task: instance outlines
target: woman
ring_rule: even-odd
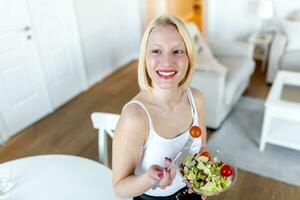
[[[172,16],[164,15],[153,20],[147,28],[143,37],[138,68],[138,80],[141,91],[128,103],[124,107],[119,121],[116,128],[113,143],[113,186],[116,193],[122,198],[135,197],[134,199],[176,199],[179,193],[184,190],[185,184],[177,173],[174,165],[169,171],[167,168],[171,161],[181,149],[189,136],[188,130],[192,126],[196,125],[200,127],[202,131],[200,139],[194,139],[193,144],[206,144],[206,129],[204,121],[204,98],[200,91],[193,88],[188,88],[196,63],[196,51],[192,40],[183,22],[177,18]],[[153,190],[152,187],[156,180],[160,180],[159,187]],[[189,194],[183,199],[191,199],[196,194]]]

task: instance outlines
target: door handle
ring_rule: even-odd
[[[21,29],[21,31],[26,32],[31,30],[31,27],[29,26],[25,26],[25,27]]]
[[[0,31],[3,32],[1,31],[8,32],[20,32],[18,31],[23,32],[27,32],[31,30],[33,28],[29,26],[26,26],[22,28],[21,29],[18,25],[18,27],[6,27],[2,28],[1,26]]]

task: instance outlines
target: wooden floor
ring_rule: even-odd
[[[97,135],[97,131],[92,128],[90,118],[90,114],[95,111],[105,111],[119,113],[125,103],[131,99],[138,92],[136,68],[138,62],[132,62],[90,89],[57,110],[53,113],[18,134],[7,142],[4,146],[0,147],[0,162],[32,155],[45,154],[69,154],[81,156],[96,160],[98,156]],[[300,199],[300,188],[298,187],[286,184],[256,175],[245,171],[239,170],[239,176],[236,184],[230,191],[209,199],[238,200],[293,200]],[[258,67],[251,80],[251,83],[245,94],[254,97],[265,99],[269,90],[270,86],[265,84],[264,73],[261,73]]]

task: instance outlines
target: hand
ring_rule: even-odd
[[[172,166],[170,170],[169,170],[158,165],[152,165],[149,169],[147,173],[148,173],[148,175],[154,179],[153,182],[153,184],[155,180],[160,180],[160,182],[159,187],[163,189],[171,185],[175,177],[176,173],[176,166],[174,165]],[[166,157],[165,160],[165,161],[168,165],[171,163],[171,159]]]
[[[201,199],[203,200],[207,200],[207,197],[202,195],[201,194]]]
[[[163,178],[160,183],[160,188],[164,189],[172,184],[173,181],[176,175],[176,165],[173,165],[169,171],[167,168],[164,168],[163,173]],[[172,161],[171,158],[166,157],[165,160],[165,161],[168,165],[168,166],[170,165]]]

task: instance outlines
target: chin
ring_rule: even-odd
[[[157,87],[161,89],[172,89],[179,88],[179,86],[178,86],[180,82],[181,79],[180,79],[176,78],[178,79],[168,80],[164,80],[156,79],[158,80],[154,81],[156,86]]]
[[[173,85],[161,84],[162,85],[157,85],[158,88],[163,89],[173,89],[178,88],[178,83],[177,85]]]

